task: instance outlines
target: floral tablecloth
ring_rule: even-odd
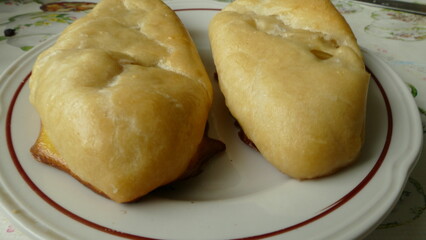
[[[360,45],[384,59],[402,78],[416,100],[424,127],[426,120],[426,16],[418,15],[364,6],[349,0],[332,0],[336,7],[348,21],[358,39]],[[13,61],[33,47],[59,32],[76,19],[86,14],[96,4],[92,2],[87,2],[47,0],[0,0],[0,73],[4,71]],[[387,218],[366,239],[370,240],[383,239],[426,239],[426,216],[424,212],[426,208],[426,175],[424,171],[426,167],[426,154],[423,154],[409,179],[397,205]],[[7,219],[4,215],[0,214],[0,239],[15,239],[20,240],[29,239]],[[426,0],[413,1],[426,4]],[[228,0],[220,0],[224,3]],[[422,134],[426,131],[425,126]]]

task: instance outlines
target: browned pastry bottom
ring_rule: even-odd
[[[202,166],[205,162],[216,154],[225,151],[226,147],[224,143],[218,140],[208,137],[208,125],[207,123],[205,130],[203,138],[200,144],[196,153],[190,162],[189,166],[179,179],[179,180],[184,179],[198,175],[202,171]]]
[[[241,126],[238,122],[238,121],[235,120],[234,125],[239,129],[238,134],[239,137],[241,141],[245,143],[245,144],[259,152],[258,148],[256,146],[252,141],[252,140],[248,138]]]
[[[248,138],[238,121],[235,120],[234,125],[239,129],[238,134],[239,137],[241,141],[258,152],[260,153],[260,152],[254,143],[250,138]],[[342,169],[346,168],[354,163],[350,163],[349,165],[339,168],[334,171],[330,172],[329,174],[318,177],[312,178],[302,178],[297,180],[299,180],[304,181],[302,180],[318,179],[329,176],[334,174]]]
[[[89,183],[85,181],[80,178],[69,169],[63,162],[60,156],[56,153],[51,144],[47,141],[47,137],[44,132],[42,127],[40,133],[40,134],[34,145],[31,147],[30,151],[34,158],[38,161],[49,165],[54,167],[67,173],[93,191],[107,198],[109,198],[107,195]],[[200,144],[196,153],[190,162],[186,170],[176,181],[189,178],[195,176],[201,172],[201,166],[209,159],[216,154],[225,150],[226,148],[225,144],[218,140],[216,140],[211,138],[207,136],[208,126],[206,126],[204,136]],[[127,203],[138,201],[142,196],[135,199],[127,202]]]

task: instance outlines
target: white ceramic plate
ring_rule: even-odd
[[[0,198],[2,208],[16,224],[30,236],[37,239],[161,239],[247,239],[268,238],[303,239],[351,239],[363,236],[374,228],[395,204],[408,176],[418,157],[422,140],[422,130],[417,108],[405,84],[383,61],[364,51],[366,63],[375,76],[371,81],[368,99],[366,141],[359,160],[356,164],[332,176],[312,181],[299,181],[291,179],[275,170],[258,154],[240,141],[233,121],[228,112],[215,82],[215,98],[210,120],[210,134],[226,143],[227,151],[211,160],[199,176],[154,192],[137,203],[129,204],[118,204],[97,195],[63,172],[37,162],[30,156],[29,149],[39,133],[39,118],[28,101],[29,92],[27,79],[37,55],[53,43],[53,38],[34,49],[11,65],[0,78],[0,122],[2,129],[0,143]],[[176,1],[169,3],[177,12],[195,40],[212,80],[214,71],[207,34],[207,26],[211,17],[225,4],[217,2]]]

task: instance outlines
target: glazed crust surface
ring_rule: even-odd
[[[219,83],[228,107],[247,135],[266,159],[283,172],[295,178],[302,179],[315,178],[331,174],[355,161],[363,144],[367,93],[370,75],[366,72],[360,49],[348,24],[328,0],[236,0],[215,16],[209,25],[209,34],[213,55],[219,78]]]
[[[34,66],[30,82],[30,101],[35,107],[41,118],[44,140],[40,138],[32,153],[55,152],[57,157],[49,160],[51,164],[66,170],[93,189],[118,202],[132,201],[160,186],[176,180],[183,174],[191,163],[202,141],[208,115],[212,100],[212,91],[210,82],[195,46],[183,25],[175,13],[160,0],[103,0],[86,16],[76,21],[61,34],[55,44],[39,56]]]

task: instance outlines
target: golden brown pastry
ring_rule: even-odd
[[[285,174],[300,179],[309,179],[331,174],[354,161],[359,153],[363,143],[367,92],[370,75],[366,72],[361,53],[351,29],[329,0],[236,0],[215,16],[209,25],[209,34],[215,64],[218,72],[220,88],[224,95],[229,110],[239,123],[246,134],[266,159]]]
[[[38,160],[63,169],[94,190],[118,202],[127,202],[135,200],[156,188],[188,175],[206,154],[211,154],[211,143],[216,150],[223,150],[223,146],[203,136],[212,100],[212,87],[194,44],[186,30],[174,12],[159,0],[103,0],[87,16],[76,21],[65,30],[54,45],[39,56],[34,66],[30,82],[30,100],[40,115],[42,126],[41,134],[31,151]]]

